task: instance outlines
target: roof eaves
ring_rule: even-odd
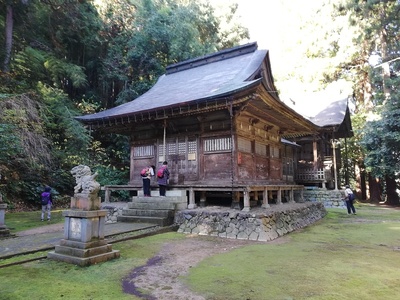
[[[170,111],[172,115],[174,109],[180,108],[185,106],[189,107],[194,104],[204,104],[204,102],[211,101],[230,100],[234,95],[246,90],[256,87],[261,83],[261,79],[257,79],[239,88],[220,93],[220,94],[189,101],[167,106],[161,106],[156,109],[152,109],[133,112],[126,113],[113,116],[108,116],[97,118],[93,118],[92,115],[73,117],[77,120],[85,124],[92,124],[109,123],[119,119],[132,118],[133,123],[139,120],[144,120],[143,116],[158,115],[163,117],[155,117],[158,119],[167,118],[169,113],[165,113],[166,111]],[[189,112],[186,110],[182,110],[185,114]],[[156,113],[164,110],[164,113]]]

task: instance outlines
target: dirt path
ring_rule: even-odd
[[[126,293],[133,294],[143,299],[150,300],[204,300],[205,298],[190,291],[179,278],[181,276],[186,276],[190,268],[195,266],[204,259],[215,254],[224,253],[247,245],[261,243],[252,241],[227,239],[213,237],[192,235],[188,235],[184,241],[180,240],[172,243],[166,243],[160,252],[156,256],[149,260],[145,266],[138,267],[131,272],[128,277],[123,280],[123,288]],[[282,243],[288,240],[284,237],[274,240],[273,243]],[[146,291],[146,294],[141,293],[140,291]]]
[[[38,227],[23,231],[18,232],[18,234],[17,235],[21,237],[24,236],[34,235],[38,234],[47,233],[58,232],[62,231],[64,227],[64,223],[56,223],[58,224],[53,224],[45,226]],[[47,222],[43,222],[44,226],[46,223]]]

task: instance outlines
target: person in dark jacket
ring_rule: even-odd
[[[157,182],[159,186],[160,197],[161,196],[165,197],[166,195],[166,190],[170,173],[167,166],[169,166],[168,165],[167,161],[164,161],[162,167],[158,170],[157,175]]]
[[[154,172],[155,166],[149,166],[146,168],[146,172],[143,177],[143,175],[142,174],[143,186],[143,192],[145,197],[150,197],[151,195],[150,187],[151,179],[154,175]]]
[[[354,194],[349,185],[346,185],[345,192],[345,200],[348,213],[349,214],[353,213],[355,216],[356,212],[356,211],[353,203],[355,198],[354,195]]]
[[[51,206],[52,208],[53,201],[51,193],[51,188],[48,186],[46,186],[44,190],[45,191],[41,193],[41,200],[42,208],[41,217],[41,221],[44,221],[44,217],[46,212],[47,212],[47,221],[50,221],[51,217]]]

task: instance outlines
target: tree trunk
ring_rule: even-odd
[[[5,57],[3,67],[3,72],[8,73],[10,70],[10,64],[12,48],[13,36],[13,8],[11,4],[7,4],[6,11],[6,20],[5,41]]]
[[[368,199],[367,190],[367,186],[366,177],[367,175],[364,169],[363,171],[362,169],[361,173],[360,182],[361,198],[362,200],[366,200]]]
[[[356,190],[358,198],[364,201],[368,200],[368,191],[366,179],[368,177],[364,166],[362,162],[363,161],[359,162],[354,165],[354,169],[357,185],[357,187],[352,187]]]
[[[381,191],[382,191],[381,184],[379,179],[372,176],[371,173],[368,173],[368,177],[370,196],[370,202],[373,203],[378,203],[382,201],[381,194],[382,194]]]
[[[394,177],[387,176],[385,177],[386,185],[386,192],[387,196],[386,200],[386,204],[390,205],[394,205],[396,206],[400,204],[400,201],[399,196],[396,191],[397,187],[396,181]]]

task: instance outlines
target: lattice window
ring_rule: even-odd
[[[276,146],[271,146],[270,149],[270,156],[273,158],[279,158],[280,156],[280,148]]]
[[[293,158],[285,157],[287,158],[283,158],[283,175],[293,175],[294,173],[294,162]]]
[[[174,143],[168,143],[168,147],[167,152],[168,150],[168,155],[172,155],[177,154],[177,145]]]
[[[251,142],[252,141],[241,138],[238,138],[238,150],[240,151],[247,152],[251,153],[252,151]]]
[[[230,151],[232,147],[232,142],[230,137],[226,137],[228,138],[218,138],[208,139],[204,140],[204,151],[207,152],[229,151]]]
[[[186,154],[186,142],[179,142],[178,145],[178,154]]]
[[[162,148],[167,148],[162,145],[164,144],[160,144],[158,150],[158,152],[159,156],[163,156],[166,152],[166,151],[167,150]]]
[[[197,141],[189,141],[188,144],[188,160],[190,161],[194,161],[196,160],[197,152]]]
[[[146,146],[138,146],[134,147],[133,152],[134,157],[143,157],[154,156],[154,148],[152,145],[148,145]]]
[[[257,141],[255,144],[255,153],[262,156],[267,156],[267,145],[258,143]]]
[[[188,144],[188,153],[197,153],[197,141],[189,141]]]

